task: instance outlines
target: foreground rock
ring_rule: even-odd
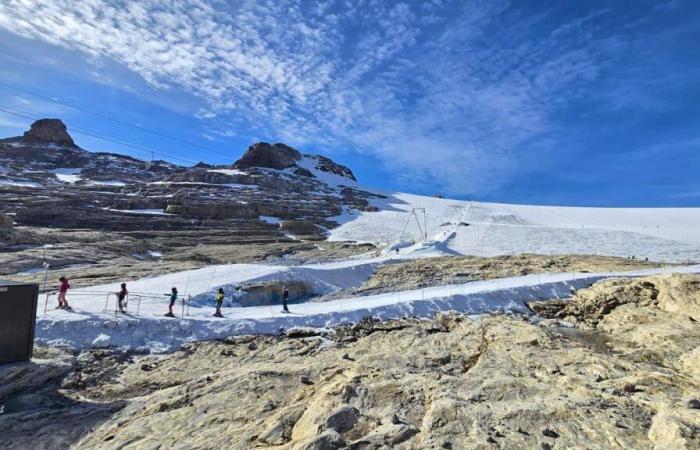
[[[236,337],[226,341],[194,344],[168,357],[146,357],[131,362],[127,357],[100,350],[73,360],[76,367],[65,374],[55,373],[52,381],[40,377],[42,386],[55,385],[54,391],[76,403],[68,409],[37,393],[33,412],[9,406],[0,418],[0,447],[29,447],[64,448],[67,441],[75,448],[195,448],[364,449],[387,448],[628,448],[691,449],[700,446],[700,412],[697,408],[700,385],[700,326],[691,315],[700,294],[700,277],[671,276],[622,281],[614,286],[605,281],[593,287],[599,298],[611,298],[642,286],[640,301],[628,301],[612,309],[591,309],[598,322],[583,329],[560,328],[554,319],[539,327],[521,318],[498,315],[475,320],[449,314],[430,321],[406,320],[383,323],[370,321],[334,330],[292,330],[279,337]],[[10,406],[33,387],[29,380],[5,400]],[[657,286],[657,302],[649,301],[643,293],[647,282]],[[92,411],[89,421],[77,411]],[[35,435],[28,430],[53,430]],[[588,324],[586,311],[579,322]]]

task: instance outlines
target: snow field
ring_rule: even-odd
[[[399,246],[401,257],[423,257],[443,255],[466,255],[489,256],[525,253],[556,254],[593,254],[636,258],[670,262],[700,262],[700,208],[587,208],[510,205],[452,200],[399,193],[383,193],[389,198],[372,201],[381,210],[377,212],[348,211],[334,219],[342,225],[329,232],[329,240],[344,241],[371,242]],[[425,220],[429,240],[423,241],[420,234]],[[412,208],[425,208],[425,219],[420,211],[416,217],[411,217]],[[406,240],[417,242],[412,246],[403,245]]]

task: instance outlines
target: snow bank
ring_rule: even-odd
[[[0,180],[0,186],[8,186],[21,187],[38,188],[42,187],[38,183],[26,181]]]
[[[247,175],[247,173],[243,171],[236,169],[208,169],[207,172],[219,173],[227,175]]]

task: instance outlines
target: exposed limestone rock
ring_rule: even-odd
[[[610,314],[623,306],[631,305],[631,308],[623,308],[616,314],[634,314],[638,307],[656,306],[663,311],[680,316],[685,316],[691,320],[700,321],[700,278],[692,275],[660,275],[652,277],[632,280],[626,279],[615,279],[602,281],[587,289],[578,290],[571,301],[535,302],[530,303],[531,308],[546,317],[555,318],[573,322],[583,322],[594,327]]]
[[[301,159],[301,153],[290,147],[280,143],[272,145],[265,142],[260,142],[250,146],[239,160],[234,163],[234,168],[243,169],[254,167],[268,168],[280,170],[295,166],[297,161]]]
[[[316,224],[312,222],[303,220],[285,220],[280,222],[280,228],[282,231],[290,233],[294,235],[311,236],[318,234],[320,230]]]
[[[4,230],[12,229],[14,226],[14,222],[11,216],[0,214],[0,232]]]
[[[26,143],[52,143],[74,147],[75,145],[71,137],[68,133],[65,125],[60,119],[41,119],[32,123],[30,130],[24,133],[22,141]]]

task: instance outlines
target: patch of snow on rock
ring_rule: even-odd
[[[62,182],[67,183],[74,183],[81,180],[81,178],[79,175],[82,169],[80,168],[57,168],[59,169],[54,169],[49,172],[55,174],[58,179]]]

